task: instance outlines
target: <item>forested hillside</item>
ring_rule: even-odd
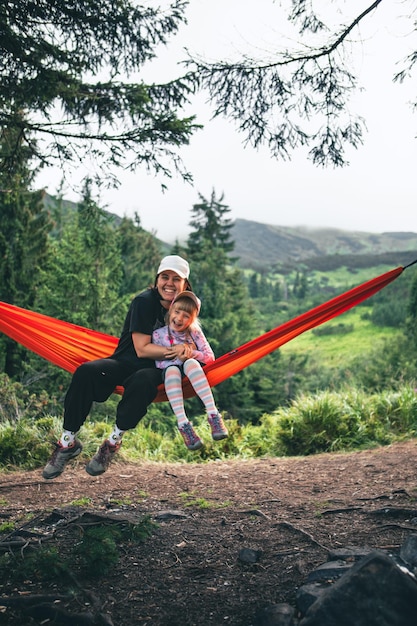
[[[192,267],[192,285],[203,301],[201,320],[217,357],[248,341],[347,290],[399,265],[406,265],[417,258],[417,234],[395,233],[380,235],[323,229],[316,231],[275,227],[229,218],[230,209],[213,193],[210,199],[203,198],[190,210],[192,231],[184,246],[170,247],[142,228],[139,216],[121,218],[98,207],[87,188],[79,205],[45,195],[35,209],[42,218],[44,236],[43,249],[21,268],[21,257],[16,258],[17,278],[13,283],[5,279],[1,288],[2,300],[118,336],[129,303],[133,295],[153,282],[155,269],[161,256],[169,252],[177,252],[187,257]],[[223,409],[241,422],[257,422],[262,414],[292,401],[299,393],[343,386],[348,372],[352,384],[361,384],[366,379],[368,390],[377,390],[383,385],[395,384],[396,378],[414,377],[415,359],[406,357],[414,344],[416,300],[413,290],[416,280],[414,267],[356,310],[354,322],[344,317],[322,327],[319,334],[307,333],[305,341],[314,342],[314,349],[305,344],[302,350],[291,343],[217,386],[216,394]],[[30,391],[56,394],[56,389],[66,389],[70,375],[46,363],[5,337],[0,337],[1,368],[10,376],[29,385]],[[329,336],[336,337],[341,354],[339,360],[329,356]],[[376,369],[363,371],[371,345],[377,352],[371,357]],[[190,411],[198,413],[201,405],[193,399]],[[384,340],[393,342],[391,347],[383,346]],[[158,411],[169,413],[166,407],[158,407]]]

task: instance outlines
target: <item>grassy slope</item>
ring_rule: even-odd
[[[377,327],[368,320],[360,319],[364,312],[364,307],[360,307],[345,313],[337,318],[328,322],[324,326],[335,326],[342,324],[349,326],[353,325],[353,330],[345,334],[326,335],[318,336],[311,331],[304,333],[281,348],[284,353],[294,353],[313,354],[321,360],[323,364],[329,367],[342,365],[352,358],[367,354],[371,349],[376,347],[377,343],[401,334],[400,330],[387,327]],[[371,311],[367,306],[366,310]]]
[[[347,327],[353,326],[352,331],[342,334],[316,335],[312,330],[307,332],[284,345],[281,349],[284,353],[299,353],[314,355],[328,367],[337,367],[356,357],[366,354],[379,343],[403,333],[399,329],[388,327],[377,327],[370,320],[361,319],[365,312],[369,314],[372,310],[372,298],[367,301],[365,306],[356,307],[319,327],[324,328],[342,324]],[[336,270],[325,272],[315,271],[308,274],[309,283],[326,284],[330,287],[336,288],[339,294],[378,276],[392,269],[392,266],[380,265],[370,268],[362,268],[354,271],[345,267],[341,267]],[[324,295],[322,301],[327,300]]]

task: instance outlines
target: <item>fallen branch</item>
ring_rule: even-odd
[[[295,526],[289,522],[278,522],[273,524],[274,527],[282,526],[288,528],[289,528],[305,536],[311,541],[318,546],[327,552],[329,552],[329,548],[325,546],[315,539],[311,534],[306,531]]]
[[[253,515],[257,516],[262,517],[269,520],[270,518],[264,513],[258,509],[250,509],[248,510],[243,510],[239,511],[239,513]]]
[[[53,595],[49,594],[35,594],[33,595],[24,595],[14,596],[10,597],[0,596],[0,605],[4,606],[13,607],[27,607],[31,605],[42,603],[48,603],[72,601],[75,597],[71,594],[64,595],[60,594]]]
[[[357,507],[354,506],[350,507],[334,509],[328,509],[324,510],[319,514],[323,515],[327,515],[341,513],[345,513],[355,511],[363,511],[363,507]]]

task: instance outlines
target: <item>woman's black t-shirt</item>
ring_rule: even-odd
[[[131,303],[124,324],[117,348],[111,357],[129,364],[135,370],[150,367],[155,367],[155,360],[142,358],[137,357],[132,340],[132,333],[135,332],[151,335],[154,330],[166,324],[165,321],[166,309],[161,305],[159,292],[156,289],[150,288],[136,296]]]

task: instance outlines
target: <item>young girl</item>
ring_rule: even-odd
[[[196,393],[203,403],[206,409],[213,439],[217,441],[228,437],[228,431],[215,405],[213,395],[202,366],[214,362],[214,354],[201,328],[198,318],[201,305],[200,301],[192,291],[183,291],[177,295],[172,302],[167,315],[167,325],[154,331],[151,339],[155,344],[168,347],[179,344],[188,344],[190,348],[188,354],[191,356],[179,357],[168,360],[156,361],[156,367],[163,370],[166,395],[177,418],[177,424],[180,432],[188,449],[197,450],[202,447],[203,443],[186,416],[182,388],[182,376],[187,376]]]

